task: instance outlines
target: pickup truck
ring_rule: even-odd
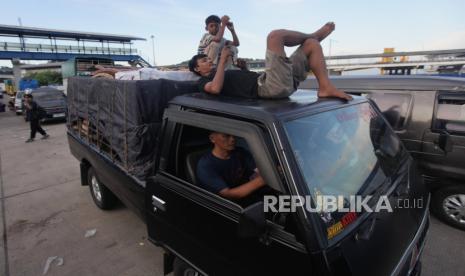
[[[436,76],[413,75],[411,76],[344,76],[332,77],[332,81],[337,87],[355,95],[362,95],[368,97],[376,103],[394,130],[417,163],[426,184],[432,195],[431,204],[431,212],[443,221],[454,227],[465,230],[465,95],[465,78]],[[310,78],[302,83],[302,88],[315,89],[319,86],[314,78]]]
[[[429,195],[410,155],[373,102],[360,96],[347,103],[338,99],[319,99],[314,91],[300,90],[287,99],[274,100],[230,98],[196,93],[196,85],[164,80],[128,81],[71,78],[68,87],[68,139],[71,153],[80,161],[81,185],[88,185],[93,199],[99,208],[108,209],[119,199],[146,222],[149,240],[164,249],[164,275],[174,271],[174,275],[419,275],[421,268],[420,259],[429,225]],[[200,157],[212,149],[207,135],[213,131],[236,136],[236,145],[251,153],[268,189],[246,205],[223,198],[202,188],[196,176],[196,166]],[[264,208],[267,196],[285,197],[296,196],[310,198],[311,207],[318,207],[318,195],[339,195],[346,206],[352,196],[373,196],[366,204],[373,208],[379,198],[386,198],[392,207],[391,211],[371,212],[367,210],[319,209],[298,204],[292,211],[281,208],[269,211]]]

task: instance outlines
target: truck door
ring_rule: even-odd
[[[431,129],[426,131],[423,138],[423,151],[428,154],[424,156],[432,160],[425,160],[428,164],[428,168],[437,175],[452,178],[465,179],[465,164],[462,162],[465,155],[465,92],[439,92],[436,100]],[[445,151],[440,148],[439,142],[441,136],[449,140],[452,145],[449,149]]]
[[[162,142],[161,157],[158,172],[147,183],[146,202],[149,239],[179,257],[203,274],[216,275],[290,275],[311,274],[310,260],[305,247],[294,235],[276,224],[271,220],[267,220],[268,235],[250,238],[240,238],[237,233],[239,218],[244,207],[205,190],[196,184],[185,165],[196,155],[200,156],[209,150],[195,140],[189,146],[187,141],[180,138],[185,128],[204,130],[205,141],[208,145],[208,131],[216,131],[230,134],[245,140],[256,162],[257,166],[268,185],[278,190],[282,189],[277,184],[277,171],[270,159],[260,128],[250,123],[187,111],[168,109],[165,113],[165,122],[164,126],[165,136]],[[184,149],[191,146],[195,146],[190,153]],[[190,132],[188,137],[195,137],[196,132]]]

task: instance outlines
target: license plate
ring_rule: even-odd
[[[60,117],[65,117],[65,113],[56,113],[58,114],[53,114],[54,119],[55,118]]]

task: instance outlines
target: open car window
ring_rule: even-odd
[[[434,129],[438,131],[446,131],[452,134],[465,135],[465,93],[452,93],[448,94],[443,94],[438,96],[437,108],[436,115],[434,122]]]

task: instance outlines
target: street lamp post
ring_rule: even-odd
[[[156,65],[155,60],[155,55],[154,40],[154,35],[151,35],[152,43],[153,58],[153,66],[154,66]]]
[[[333,42],[337,42],[337,41],[333,39],[329,39],[329,46],[328,57],[328,61],[331,56],[332,41]],[[327,72],[328,70],[328,75],[330,75],[330,70],[328,66]]]

